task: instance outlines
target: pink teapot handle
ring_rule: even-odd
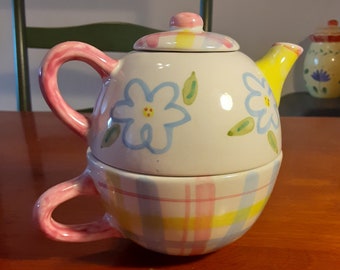
[[[76,197],[84,195],[95,196],[99,196],[92,180],[87,171],[73,179],[61,183],[52,187],[42,194],[35,204],[33,211],[33,218],[40,229],[44,232],[46,236],[54,240],[69,242],[86,242],[104,239],[113,237],[122,238],[122,234],[116,229],[110,226],[109,219],[106,214],[100,219],[89,223],[69,225],[62,224],[53,219],[52,215],[55,209],[63,203]]]
[[[51,109],[61,120],[79,135],[86,137],[90,124],[89,119],[69,106],[61,96],[57,80],[58,69],[65,63],[69,61],[76,60],[87,63],[97,71],[103,80],[107,80],[112,72],[118,64],[117,60],[111,58],[97,48],[85,43],[74,41],[70,41],[68,42],[60,43],[51,49],[44,59],[39,74],[40,86],[44,97]]]

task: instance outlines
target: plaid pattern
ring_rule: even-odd
[[[270,195],[278,173],[281,161],[281,155],[277,160],[259,169],[242,173],[242,177],[222,176],[189,178],[186,180],[175,178],[156,177],[148,178],[148,176],[136,175],[132,178],[126,173],[119,175],[111,170],[105,173],[97,172],[92,174],[98,190],[103,198],[108,211],[112,216],[112,225],[118,228],[128,238],[149,249],[164,253],[178,255],[186,255],[203,254],[217,249],[241,237],[254,223],[263,209]]]

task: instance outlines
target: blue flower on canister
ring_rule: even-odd
[[[314,80],[321,82],[326,82],[330,80],[331,79],[329,74],[328,74],[326,70],[325,72],[322,68],[321,70],[317,70],[312,73],[312,75],[311,75]]]

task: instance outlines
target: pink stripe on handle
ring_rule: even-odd
[[[75,132],[83,137],[86,137],[90,124],[88,119],[83,115],[79,113],[69,106],[61,96],[57,80],[58,71],[63,64],[69,61],[76,60],[84,62],[88,64],[95,69],[104,80],[108,78],[117,65],[118,61],[111,58],[93,46],[81,42],[71,41],[69,42],[65,42],[57,45],[51,49],[44,59],[39,74],[39,78],[41,90],[46,101],[54,113],[67,125]]]
[[[52,218],[53,211],[64,202],[81,195],[99,196],[91,178],[85,173],[76,178],[59,184],[51,188],[44,193],[35,204],[33,215],[34,220],[43,232],[50,238],[54,240],[72,242],[85,242],[103,239],[113,237],[122,237],[121,233],[117,230],[111,227],[105,216],[101,219],[90,223],[73,225],[66,225],[59,223]]]

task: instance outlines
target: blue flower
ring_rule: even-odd
[[[180,93],[178,85],[172,82],[165,82],[160,84],[151,91],[147,85],[142,79],[133,79],[129,81],[124,90],[124,98],[116,103],[111,112],[112,120],[117,123],[121,123],[125,124],[122,134],[123,144],[129,148],[135,150],[146,148],[152,153],[157,154],[162,154],[169,150],[172,144],[173,129],[188,122],[191,118],[186,109],[176,103]]]
[[[264,78],[258,79],[254,74],[248,73],[243,73],[243,81],[245,86],[249,93],[245,100],[245,105],[248,112],[253,117],[257,118],[256,126],[258,133],[263,134],[265,133],[272,127],[276,129],[279,127],[279,116],[275,99],[269,86],[267,82]]]
[[[320,70],[318,70],[314,71],[312,75],[310,76],[315,80],[321,82],[326,82],[330,80],[330,76],[327,72],[322,69]]]

